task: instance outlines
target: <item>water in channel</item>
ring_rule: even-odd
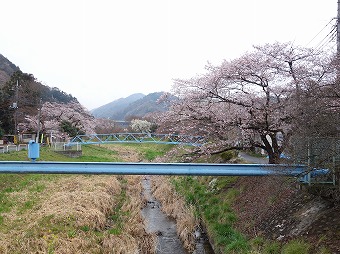
[[[176,221],[170,218],[164,213],[161,210],[161,206],[159,202],[152,196],[151,189],[151,185],[150,176],[146,176],[142,183],[144,191],[144,196],[146,200],[146,206],[143,208],[142,213],[143,216],[146,221],[146,231],[149,233],[156,233],[157,237],[157,246],[156,253],[159,254],[189,254],[183,247],[182,243],[177,235]],[[212,254],[214,253],[204,235],[199,232],[199,236],[196,245],[196,250],[193,252],[196,254]]]

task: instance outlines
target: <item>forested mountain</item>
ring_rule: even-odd
[[[37,115],[39,107],[46,102],[66,103],[73,102],[77,102],[77,99],[71,95],[64,92],[55,87],[49,87],[38,82],[32,74],[24,73],[15,65],[2,55],[0,55],[0,133],[13,134],[15,131],[15,125],[19,126],[19,123],[24,123],[27,116],[30,115]]]
[[[117,114],[112,115],[111,118],[112,119],[122,120],[130,117],[135,116],[142,117],[150,113],[157,112],[163,112],[167,110],[169,106],[169,104],[165,102],[159,102],[160,97],[163,95],[163,92],[154,92],[156,93],[151,93],[136,101],[127,106],[125,109]]]
[[[93,115],[98,118],[107,118],[120,121],[128,118],[135,117],[142,117],[150,113],[157,112],[162,112],[166,111],[169,107],[168,102],[159,102],[160,97],[163,95],[163,92],[155,92],[144,96],[143,94],[133,94],[126,98],[122,98],[100,107],[92,111]],[[171,97],[170,99],[175,99],[175,97]]]
[[[125,98],[121,98],[113,101],[109,103],[92,110],[91,113],[97,118],[110,118],[114,119],[116,118],[112,118],[112,116],[122,111],[132,103],[144,97],[145,95],[141,93],[135,93]]]

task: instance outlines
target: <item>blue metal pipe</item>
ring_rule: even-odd
[[[192,163],[116,163],[94,162],[44,162],[0,161],[0,173],[37,174],[94,174],[117,175],[185,175],[208,176],[265,176],[272,175],[295,176],[295,177],[303,175],[307,169],[307,167],[303,165],[282,165],[260,164],[214,164]]]

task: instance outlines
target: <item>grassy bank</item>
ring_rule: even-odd
[[[235,184],[239,179],[236,177],[194,177],[189,176],[185,177],[169,177],[168,179],[171,183],[176,193],[183,197],[188,207],[194,207],[194,213],[196,220],[201,222],[205,226],[212,244],[216,253],[247,254],[306,254],[315,253],[324,254],[331,253],[325,248],[320,246],[316,249],[309,243],[304,240],[299,238],[289,241],[280,241],[268,240],[260,236],[249,238],[236,229],[238,224],[242,223],[233,208],[234,202],[237,202],[237,197],[243,194],[243,188],[235,188]],[[160,200],[162,195],[158,193]]]
[[[240,233],[234,229],[233,225],[237,218],[236,214],[231,210],[231,204],[238,193],[236,190],[230,187],[236,179],[235,177],[189,177],[175,177],[171,179],[176,191],[185,197],[186,203],[195,207],[196,209],[196,216],[202,220],[210,237],[213,241],[213,244],[217,253],[245,253],[250,249],[246,238]]]
[[[140,212],[142,206],[140,176],[51,175],[20,174],[0,174],[0,253],[136,253],[153,253],[155,236],[145,233]],[[214,246],[216,253],[307,254],[311,249],[311,245],[299,239],[286,244],[257,237],[250,239],[235,229],[241,218],[233,209],[233,205],[246,191],[245,186],[237,185],[239,178],[233,177],[189,177],[154,177],[154,195],[161,201],[166,212],[177,220],[178,231],[187,249],[194,250],[194,241],[193,232],[202,221]],[[79,158],[70,158],[44,147],[40,150],[40,161],[92,161],[113,162],[124,161],[128,162],[151,161],[160,156],[167,154],[161,161],[178,161],[181,153],[188,153],[182,148],[173,149],[172,145],[137,144],[117,144],[117,145],[83,146],[83,155]],[[0,154],[0,160],[6,161],[19,160],[27,160],[27,151]],[[200,157],[199,162],[215,162],[220,158],[208,157]],[[330,253],[326,249],[320,250],[320,254]],[[274,196],[269,202],[275,202]]]
[[[152,254],[155,237],[145,233],[140,212],[142,205],[142,201],[139,195],[141,191],[140,176],[114,176],[76,175],[0,174],[0,253],[118,253],[132,253],[139,251]],[[155,156],[162,155],[172,147],[166,146],[159,146],[155,147],[148,145],[112,145],[108,146],[83,146],[83,155],[78,158],[70,158],[52,151],[46,147],[41,148],[39,161],[89,161],[108,162],[127,161],[132,162],[152,160]],[[0,154],[0,161],[22,161],[27,160],[27,151]]]

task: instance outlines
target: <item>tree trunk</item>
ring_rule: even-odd
[[[276,138],[272,138],[271,136],[271,140],[270,142],[267,138],[267,135],[261,135],[261,139],[264,144],[266,152],[267,152],[269,159],[269,164],[279,164],[280,160],[280,151],[279,151]]]
[[[269,162],[267,163],[272,164],[279,164],[280,162],[280,154],[273,152],[271,156],[269,154]]]

